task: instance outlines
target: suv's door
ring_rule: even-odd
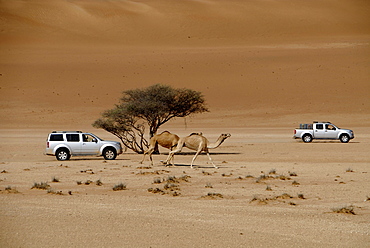
[[[322,124],[315,124],[314,131],[314,138],[319,139],[321,139],[325,138],[325,132],[326,134],[324,127],[324,125]]]
[[[100,146],[100,140],[90,134],[82,134],[82,138],[81,153],[84,154],[88,154],[92,155],[99,154]]]
[[[81,144],[80,139],[81,141],[80,134],[69,134],[67,133],[66,135],[67,143],[71,150],[71,153],[74,154],[80,154],[81,152]]]

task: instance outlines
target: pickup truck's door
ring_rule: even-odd
[[[319,139],[326,138],[326,129],[324,129],[324,125],[322,124],[315,124],[314,129],[314,138]]]
[[[338,130],[337,130],[335,126],[330,124],[326,124],[325,126],[326,136],[324,136],[328,139],[336,139],[337,137]]]

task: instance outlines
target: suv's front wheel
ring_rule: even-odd
[[[103,152],[104,159],[107,160],[114,160],[116,158],[117,154],[115,149],[113,148],[108,148],[110,147],[106,148],[105,148]]]
[[[55,155],[57,159],[57,160],[62,161],[69,160],[70,158],[70,154],[68,150],[66,149],[58,149]]]

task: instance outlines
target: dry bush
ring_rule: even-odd
[[[101,180],[99,179],[94,183],[98,186],[102,186],[103,184]]]
[[[355,171],[350,168],[348,168],[347,167],[346,172],[353,172]]]
[[[356,213],[354,211],[354,206],[350,205],[347,206],[337,207],[330,209],[335,213],[340,213],[349,214],[356,215]]]
[[[162,190],[158,188],[149,188],[148,191],[149,192],[156,194],[157,193],[164,194],[166,193]]]
[[[5,188],[5,192],[6,191],[9,193],[20,193],[17,189],[10,186],[8,186]]]
[[[62,191],[56,191],[52,189],[48,189],[47,193],[50,194],[60,195],[64,195]]]
[[[114,192],[115,191],[126,190],[126,184],[120,183],[116,185],[112,188]]]
[[[276,174],[276,169],[271,169],[268,174],[271,175],[272,174]]]
[[[190,176],[185,174],[185,175],[180,176],[179,180],[187,182],[189,182],[189,180],[188,179],[192,177]]]
[[[288,171],[289,175],[289,176],[294,177],[292,176],[297,176],[297,173]]]
[[[292,183],[293,186],[297,186],[301,184],[300,183],[294,180]]]
[[[180,188],[178,184],[172,183],[167,183],[164,185],[164,189],[167,190],[173,191],[180,190]]]
[[[267,185],[266,187],[266,191],[272,191],[272,190],[271,186]]]
[[[306,199],[303,194],[299,194],[296,196],[300,199]]]
[[[54,177],[52,178],[52,182],[60,182],[60,180],[58,178]]]
[[[37,183],[35,182],[33,186],[32,185],[31,189],[35,189],[33,188],[37,189],[46,190],[50,188],[50,186],[47,182],[43,182]]]
[[[161,184],[162,183],[162,179],[158,177],[157,177],[155,178],[154,179],[153,184]]]
[[[211,183],[206,183],[205,188],[213,188],[213,187]]]
[[[208,193],[207,195],[203,196],[202,197],[202,198],[206,198],[213,199],[223,198],[223,195],[219,193]]]

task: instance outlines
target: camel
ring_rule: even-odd
[[[182,148],[186,147],[192,150],[196,150],[197,151],[195,155],[192,160],[190,167],[193,168],[193,164],[198,155],[203,151],[206,152],[208,157],[212,164],[215,168],[218,168],[213,162],[208,150],[210,149],[214,149],[220,146],[225,140],[231,136],[230,134],[221,134],[219,138],[217,140],[213,145],[209,145],[209,141],[201,134],[194,133],[190,135],[182,138],[181,137],[179,141],[178,142],[176,149],[170,152],[169,155],[164,163],[166,166],[169,165],[169,162],[174,155],[176,153],[181,152]]]
[[[172,150],[178,144],[179,136],[178,136],[167,131],[163,131],[161,134],[157,134],[153,136],[150,140],[150,142],[148,150],[144,152],[144,155],[142,160],[140,163],[142,164],[145,158],[146,154],[150,154],[149,155],[152,167],[153,166],[152,153],[154,152],[155,148],[159,145],[163,147]],[[174,163],[172,158],[172,165]]]

